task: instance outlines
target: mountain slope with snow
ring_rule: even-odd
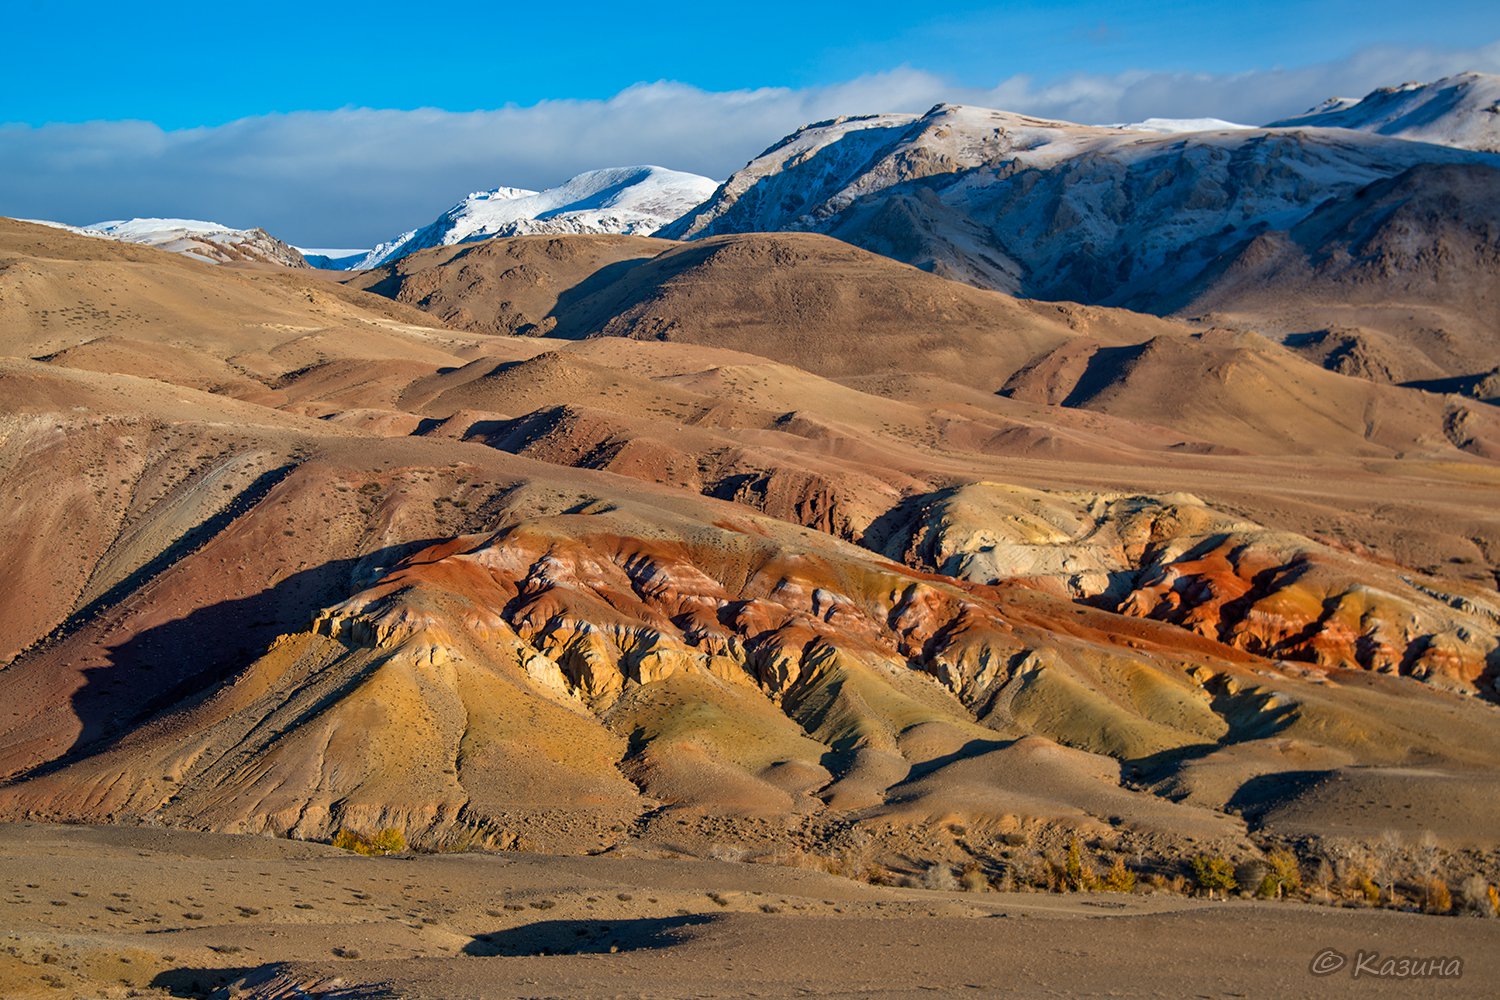
[[[1476,150],[1500,152],[1500,75],[1466,72],[1428,83],[1411,82],[1392,87],[1379,88],[1362,99],[1330,98],[1302,115],[1273,123],[1273,127],[1337,127]]]
[[[703,176],[652,166],[604,168],[580,174],[555,187],[540,192],[504,187],[470,194],[426,227],[405,233],[378,246],[348,269],[367,269],[380,266],[422,249],[495,237],[537,234],[602,233],[650,235],[711,197],[719,183]]]
[[[1320,205],[1422,164],[1472,162],[1500,170],[1500,157],[1449,147],[1329,129],[1216,128],[1208,131],[1153,133],[1123,128],[1084,126],[971,107],[940,105],[923,115],[885,115],[840,119],[807,126],[775,145],[727,180],[713,199],[659,234],[675,238],[783,230],[822,232],[943,275],[1012,293],[1168,312],[1181,307],[1212,269],[1262,232],[1290,229]]]
[[[83,235],[155,247],[213,263],[252,262],[299,268],[309,267],[308,263],[296,249],[258,228],[242,230],[207,221],[182,219],[139,218],[101,222],[82,227],[50,222],[43,223]]]

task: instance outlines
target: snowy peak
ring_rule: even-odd
[[[258,228],[242,230],[203,220],[159,218],[138,218],[100,222],[81,227],[52,222],[42,223],[83,235],[155,247],[212,263],[250,262],[301,268],[310,266],[297,250]]]
[[[1377,89],[1362,99],[1330,98],[1298,117],[1278,121],[1271,127],[1294,127],[1307,126],[1344,128],[1482,151],[1500,151],[1500,76],[1466,72],[1428,83],[1410,83]]]
[[[701,176],[649,165],[598,169],[582,173],[555,187],[540,192],[506,187],[471,193],[426,227],[408,232],[378,246],[351,267],[365,269],[380,266],[422,249],[495,237],[555,233],[607,233],[651,235],[709,198],[718,187],[718,182]]]
[[[307,263],[295,249],[259,228],[244,230],[200,220],[142,218],[95,223],[80,230],[86,234],[155,247],[216,263],[245,262],[268,263],[291,267],[306,267]]]
[[[922,115],[880,115],[831,120],[799,129],[731,176],[712,198],[660,234],[685,239],[733,233],[807,231],[823,233],[948,277],[1021,295],[1168,311],[1179,308],[1206,270],[1261,232],[1290,230],[1316,206],[1422,164],[1476,163],[1492,171],[1500,162],[1493,154],[1378,135],[1237,126],[1220,120],[1149,122],[1132,127],[1079,125],[971,106],[938,105]]]

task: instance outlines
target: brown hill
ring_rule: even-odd
[[[419,359],[430,364],[446,364],[465,341],[420,311],[295,270],[257,271],[207,266],[166,251],[80,236],[43,226],[0,219],[0,352],[12,357],[64,357],[71,366],[147,375],[169,373],[204,388],[247,382],[266,382],[333,357]]]
[[[1374,370],[1442,372],[1436,363],[1381,361],[1398,353],[1396,341],[1384,355],[1365,347],[1324,345],[1323,362],[1352,377],[1342,378],[1307,360],[1314,346],[1293,354],[1254,334],[1206,332],[1120,310],[1025,301],[951,282],[816,234],[763,234],[711,238],[608,264],[600,261],[652,249],[652,241],[590,238],[574,250],[567,239],[537,237],[496,241],[417,254],[386,271],[354,279],[359,284],[405,296],[410,288],[434,290],[411,302],[444,313],[525,299],[528,311],[510,310],[506,324],[563,340],[604,336],[739,349],[747,346],[805,371],[875,387],[883,377],[924,372],[942,380],[1040,403],[1098,410],[1177,431],[1186,447],[1266,453],[1375,454],[1409,451],[1436,453],[1455,448],[1488,454],[1493,414],[1482,405],[1370,384]],[[505,378],[523,387],[531,404],[545,396],[550,381],[518,370],[490,374],[431,404],[518,415],[534,405],[497,403],[490,385]],[[681,419],[698,419],[708,400],[695,412],[673,410]]]
[[[605,284],[637,262],[651,258],[674,244],[645,237],[602,235],[577,235],[564,237],[534,236],[487,240],[423,250],[377,269],[355,273],[345,283],[422,309],[452,328],[493,334],[544,335],[553,332],[559,320],[559,299],[574,298]]]
[[[921,370],[991,391],[1025,361],[1082,333],[1111,342],[1132,342],[1181,327],[1172,322],[1114,310],[1025,301],[952,282],[827,237],[812,234],[780,233],[713,238],[682,245],[633,238],[588,238],[584,250],[572,251],[571,238],[527,237],[424,252],[385,270],[354,277],[350,284],[401,298],[441,316],[457,317],[457,328],[545,335],[570,339],[605,335],[753,351],[830,378]],[[544,280],[553,282],[548,292],[536,291]]]
[[[1497,640],[1495,462],[1444,437],[1397,459],[1398,440],[1316,424],[1322,451],[1230,449],[1246,432],[1220,414],[1196,436],[1122,411],[1168,386],[1190,395],[1220,361],[1254,367],[1279,351],[1164,333],[1116,388],[1122,414],[996,396],[955,375],[890,373],[899,352],[952,334],[961,346],[1022,331],[986,357],[995,377],[1028,351],[1095,343],[1134,322],[1128,314],[1035,306],[946,283],[819,239],[703,242],[640,262],[573,304],[557,289],[571,316],[603,315],[613,288],[634,324],[670,312],[704,340],[731,337],[714,308],[745,321],[743,346],[820,357],[815,337],[786,318],[857,317],[829,334],[851,350],[848,385],[771,358],[675,340],[514,338],[405,323],[406,308],[309,280],[181,266],[171,255],[4,227],[10,356],[1,365],[0,493],[9,503],[0,543],[17,573],[0,595],[5,661],[0,680],[0,816],[150,822],[325,838],[342,827],[397,826],[423,844],[707,851],[715,840],[832,853],[854,842],[882,872],[904,858],[1003,861],[1019,845],[1039,865],[1075,829],[1118,854],[1173,860],[1207,846],[1252,858],[1284,831],[1347,829],[1348,796],[1296,779],[1297,770],[1366,766],[1397,808],[1427,801],[1398,771],[1416,762],[1451,776],[1461,797],[1488,794],[1473,775],[1500,760],[1493,723]],[[1350,381],[1288,355],[1265,377],[1286,382],[1285,407]],[[68,295],[112,316],[51,329]],[[717,288],[708,276],[764,279],[760,293]],[[884,354],[860,365],[861,322]],[[1167,416],[1186,428],[1210,396]],[[1454,825],[1452,843],[1497,849]],[[896,291],[871,282],[893,267],[903,277]],[[1392,401],[1429,397],[1389,386]]]
[[[1212,330],[1200,334],[1157,337],[1139,345],[1113,347],[1078,340],[1044,356],[1010,379],[1003,391],[1013,398],[1099,410],[1118,416],[1192,429],[1203,438],[1249,451],[1275,450],[1361,454],[1444,451],[1452,447],[1495,459],[1500,412],[1474,401],[1432,393],[1411,391],[1327,371],[1256,334]]]

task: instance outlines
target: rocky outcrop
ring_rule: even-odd
[[[1190,495],[1140,496],[1047,493],[1000,485],[980,484],[938,494],[914,509],[903,531],[888,542],[886,551],[911,563],[980,583],[1025,578],[1089,604],[1130,616],[1164,621],[1264,658],[1312,663],[1331,669],[1360,669],[1406,674],[1457,690],[1494,697],[1484,680],[1500,646],[1500,604],[1474,587],[1458,594],[1301,537],[1221,514]]]

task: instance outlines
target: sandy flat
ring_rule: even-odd
[[[1212,902],[1162,895],[967,893],[881,888],[804,870],[723,862],[504,854],[362,858],[319,845],[273,839],[144,829],[16,824],[0,827],[0,889],[4,916],[0,955],[0,994],[7,997],[290,996],[437,998],[647,996],[651,997],[1004,995],[1009,996],[1327,997],[1368,995],[1391,986],[1347,973],[1314,978],[1308,965],[1320,950],[1463,958],[1462,979],[1402,986],[1402,995],[1489,997],[1500,965],[1500,921],[1244,901]]]

